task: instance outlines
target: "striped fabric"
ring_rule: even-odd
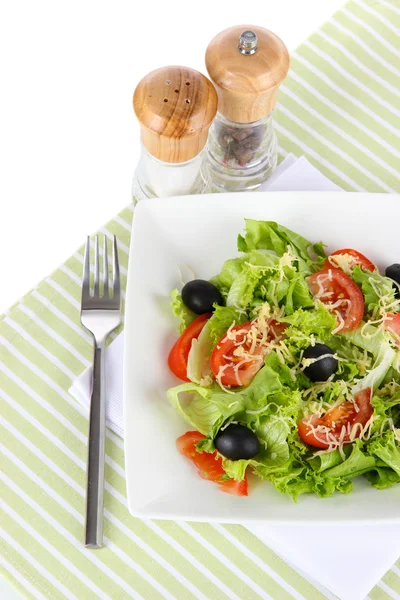
[[[242,526],[143,521],[130,517],[126,505],[123,441],[109,430],[106,434],[105,547],[97,552],[85,550],[82,544],[83,527],[87,421],[86,411],[67,394],[72,381],[91,363],[92,351],[90,336],[79,326],[80,292],[83,252],[82,247],[68,261],[0,318],[1,351],[0,372],[0,397],[2,422],[1,495],[3,502],[0,562],[4,573],[25,597],[33,599],[116,600],[131,598],[149,600],[230,600],[315,600],[334,599],[330,593],[294,570]],[[276,126],[282,153],[303,154],[332,180],[347,190],[400,192],[400,5],[398,1],[352,0],[292,55],[292,71],[281,91]],[[101,231],[118,235],[123,285],[126,281],[132,210],[128,206]],[[370,600],[400,599],[400,561],[369,594]]]

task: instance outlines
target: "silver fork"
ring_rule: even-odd
[[[104,275],[104,293],[100,296],[100,272],[99,239],[96,235],[95,255],[94,294],[90,290],[90,237],[87,238],[85,254],[82,290],[81,322],[92,334],[94,338],[93,382],[90,407],[88,449],[85,537],[85,546],[89,548],[98,548],[102,546],[103,534],[104,461],[105,455],[105,367],[104,362],[105,344],[107,337],[121,322],[121,301],[120,278],[117,243],[116,237],[113,238],[113,268],[112,297],[110,291],[108,263],[107,236],[104,236],[104,255],[103,259]]]

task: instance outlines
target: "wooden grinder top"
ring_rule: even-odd
[[[285,45],[278,36],[266,29],[258,26],[240,25],[225,30],[216,35],[207,47],[206,54],[206,64],[207,70],[218,91],[219,105],[219,111],[223,116],[232,121],[242,123],[248,123],[256,121],[268,115],[275,106],[277,94],[279,86],[286,76],[290,65],[289,53]]]
[[[167,66],[151,72],[140,81],[135,90],[133,97],[133,104],[135,113],[141,125],[141,138],[144,145],[151,155],[162,161],[174,163],[184,162],[196,156],[206,144],[209,128],[216,115],[218,102],[217,94],[213,85],[206,77],[197,71],[186,67],[178,66]]]

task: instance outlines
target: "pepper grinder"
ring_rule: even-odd
[[[238,25],[220,32],[209,44],[206,51],[206,65],[208,73],[218,92],[218,114],[210,131],[207,160],[209,176],[211,181],[211,191],[216,192],[239,191],[256,191],[268,177],[277,163],[277,143],[272,121],[272,112],[276,102],[279,86],[287,75],[290,62],[288,51],[285,45],[275,34],[264,28],[256,26]]]
[[[205,164],[205,147],[210,126],[216,115],[218,99],[214,86],[205,76],[195,70],[180,66],[167,66],[151,72],[141,80],[134,91],[133,100],[134,111],[140,123],[142,148],[133,183],[133,202],[147,198],[202,193],[208,191]]]

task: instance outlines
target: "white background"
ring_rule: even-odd
[[[26,0],[0,1],[0,240],[1,272],[0,313],[47,275],[82,244],[87,234],[94,231],[129,203],[132,176],[139,152],[139,131],[133,113],[131,99],[136,83],[150,70],[169,64],[182,64],[204,71],[204,53],[209,40],[222,29],[238,23],[263,25],[279,35],[291,51],[343,4],[342,0],[204,0],[197,2],[186,0],[163,2],[131,0]],[[0,597],[4,600],[20,597],[13,589],[0,581]]]
[[[139,131],[132,109],[132,93],[139,80],[150,70],[169,64],[183,64],[205,72],[204,53],[209,40],[220,30],[237,23],[258,24],[276,32],[292,50],[342,4],[342,0],[204,0],[197,2],[186,0],[163,2],[131,0],[34,0],[0,0],[0,240],[1,272],[0,314],[83,244],[86,235],[93,232],[129,203],[132,176],[139,152]]]

